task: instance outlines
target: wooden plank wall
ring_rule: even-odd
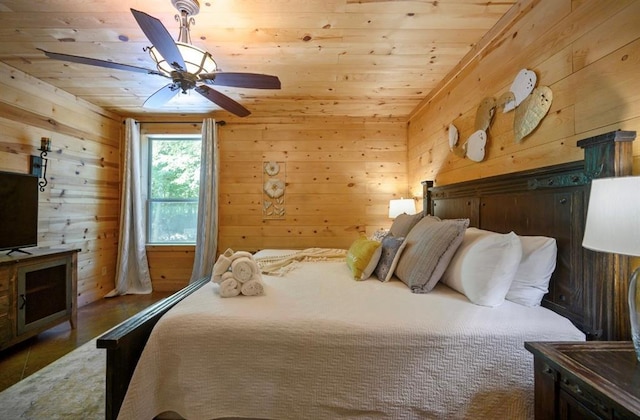
[[[178,246],[166,245],[149,245],[146,249],[153,289],[155,291],[176,291],[188,285],[191,276],[195,253],[195,247],[182,245]]]
[[[119,147],[122,125],[120,117],[89,104],[51,86],[0,63],[0,143],[0,170],[26,173],[30,171],[30,155],[39,155],[40,140],[42,136],[51,137],[52,145],[47,171],[48,185],[40,194],[38,246],[80,249],[78,260],[78,307],[96,300],[114,288],[118,234],[120,153]]]
[[[439,185],[582,159],[582,150],[576,147],[576,140],[619,129],[640,131],[640,79],[637,72],[640,67],[640,2],[629,0],[606,1],[596,0],[542,0],[523,3],[523,14],[512,26],[494,30],[497,35],[476,58],[467,62],[456,75],[442,82],[437,93],[425,100],[411,118],[408,133],[408,164],[410,188],[417,195],[421,180],[432,179]],[[553,102],[549,112],[536,131],[519,144],[514,144],[513,127],[514,113],[497,112],[490,128],[485,160],[480,163],[457,157],[448,149],[448,129],[449,123],[454,123],[460,131],[460,144],[472,134],[477,106],[486,96],[498,97],[509,88],[518,71],[524,68],[535,70],[539,85],[549,86],[553,93]],[[640,141],[634,143],[634,173],[639,173]]]
[[[221,195],[219,252],[228,248],[254,251],[265,248],[292,248],[323,247],[348,248],[360,232],[371,233],[377,229],[389,227],[391,222],[388,218],[388,201],[393,198],[407,197],[408,187],[406,172],[406,124],[398,120],[374,120],[327,118],[308,118],[303,120],[280,121],[276,123],[228,124],[220,129],[221,177]],[[263,163],[267,161],[284,162],[286,168],[285,215],[282,219],[264,219],[262,209]]]
[[[436,93],[428,98],[414,111],[408,131],[408,165],[410,189],[416,195],[420,192],[420,180],[432,179],[439,185],[583,159],[582,150],[575,145],[578,140],[618,129],[640,131],[640,2],[632,0],[603,1],[599,0],[541,0],[522,3],[522,17],[510,27],[494,28],[495,39],[486,41],[488,47],[474,59],[468,60],[456,75],[442,81]],[[514,144],[513,129],[514,112],[504,114],[497,112],[490,128],[485,160],[480,163],[457,157],[449,151],[447,130],[451,122],[460,130],[460,143],[464,142],[473,131],[476,109],[481,100],[488,96],[498,97],[509,88],[518,71],[523,68],[535,70],[539,85],[549,86],[553,93],[553,102],[549,112],[536,131],[519,144]],[[635,140],[633,148],[635,174],[640,174],[640,140]],[[640,259],[633,259],[632,268],[640,265]]]
[[[219,251],[227,248],[253,250],[270,247],[347,247],[358,234],[390,226],[386,213],[389,198],[421,195],[421,180],[434,178],[439,185],[580,159],[583,152],[574,146],[578,139],[617,129],[640,131],[640,80],[637,76],[640,62],[640,1],[534,0],[520,2],[521,14],[503,27],[490,31],[495,36],[475,58],[463,62],[456,74],[443,81],[413,114],[407,131],[405,122],[395,119],[298,118],[231,121],[220,129],[221,179],[220,236]],[[116,259],[119,201],[119,143],[122,129],[121,118],[69,95],[6,66],[0,64],[0,125],[4,134],[0,139],[0,170],[29,171],[29,155],[35,154],[41,136],[52,137],[54,151],[49,169],[50,185],[41,196],[40,245],[79,247],[79,306],[100,298],[113,287]],[[516,146],[513,141],[513,113],[497,114],[490,129],[486,160],[480,164],[456,157],[449,151],[447,128],[452,121],[460,129],[462,142],[471,134],[476,107],[484,97],[503,94],[521,68],[530,68],[538,74],[538,84],[550,86],[554,93],[553,107],[536,132]],[[183,285],[191,270],[192,248],[150,248],[149,253],[155,289],[172,291]],[[265,220],[262,216],[262,163],[271,160],[286,162],[286,214],[283,220]],[[640,141],[634,143],[634,172],[640,173]]]
[[[406,123],[395,119],[369,120],[355,119],[309,118],[272,121],[253,118],[249,120],[233,120],[218,128],[220,160],[220,223],[218,252],[228,249],[255,251],[265,248],[291,248],[324,247],[347,248],[361,232],[369,234],[377,229],[388,228],[392,222],[387,216],[389,199],[409,196],[406,169]],[[193,246],[149,246],[147,250],[154,290],[175,290],[184,286],[190,277],[193,258]],[[283,162],[286,169],[285,217],[276,220],[263,218],[263,164],[267,161]],[[142,123],[142,133],[186,133],[199,132],[199,123],[167,124],[158,121]]]

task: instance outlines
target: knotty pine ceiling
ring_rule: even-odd
[[[200,0],[200,10],[191,29],[192,43],[210,52],[223,71],[264,73],[279,76],[282,90],[264,90],[214,87],[248,108],[254,116],[283,118],[305,116],[342,116],[372,118],[406,118],[423,100],[464,58],[516,1],[447,0],[427,1],[377,0]],[[175,19],[177,12],[169,0],[0,0],[0,61],[96,105],[124,116],[166,114],[221,113],[221,109],[194,92],[179,95],[160,109],[150,110],[141,107],[145,99],[168,82],[160,76],[108,69],[48,59],[38,48],[55,52],[89,57],[149,68],[154,66],[144,48],[151,45],[131,14],[130,7],[145,12],[161,20],[172,36],[177,40],[179,24]]]

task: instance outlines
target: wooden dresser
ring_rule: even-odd
[[[28,254],[15,253],[10,256],[0,254],[0,351],[62,322],[69,321],[72,328],[75,328],[77,313],[76,303],[77,287],[77,249],[65,250],[31,248]]]
[[[631,342],[605,342],[591,341],[589,342],[526,342],[524,347],[534,355],[535,375],[535,419],[640,419],[640,362],[638,362]]]

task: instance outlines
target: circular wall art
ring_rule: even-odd
[[[263,163],[263,218],[268,219],[282,219],[285,215],[285,204],[286,174],[284,162],[268,161]]]

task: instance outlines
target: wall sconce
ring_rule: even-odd
[[[47,154],[51,151],[51,142],[50,138],[46,137],[41,137],[41,145],[39,149],[37,149],[41,151],[40,156],[31,155],[31,174],[38,177],[43,179],[38,183],[41,192],[44,192],[45,187],[48,183],[46,178],[46,174],[48,159],[46,158]]]
[[[414,199],[396,199],[390,200],[389,205],[389,213],[388,217],[393,219],[399,215],[405,213],[411,215],[416,213],[416,205]]]

